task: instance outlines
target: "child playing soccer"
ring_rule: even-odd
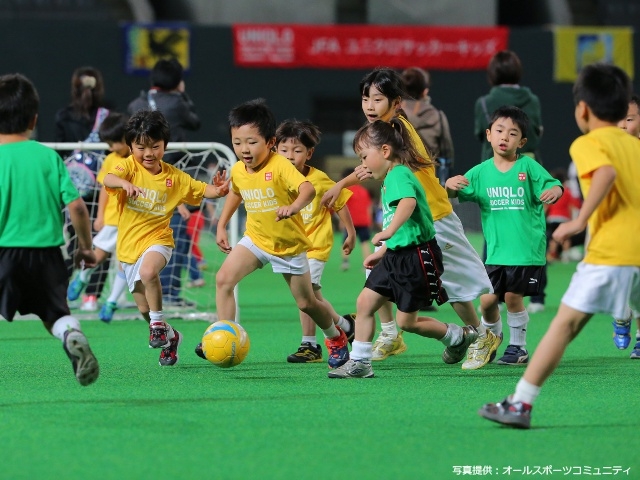
[[[574,84],[575,118],[577,125],[584,134],[571,144],[570,153],[578,173],[584,201],[577,218],[558,226],[553,237],[559,241],[583,231],[588,225],[590,237],[584,260],[580,262],[557,312],[513,394],[501,402],[485,404],[478,412],[484,418],[516,428],[530,428],[532,407],[544,383],[557,367],[568,345],[596,313],[605,313],[617,318],[629,318],[629,306],[640,311],[640,251],[637,246],[640,235],[640,190],[636,184],[640,174],[640,142],[617,127],[627,112],[631,91],[631,82],[624,71],[614,65],[594,64],[583,68]]]
[[[448,300],[447,293],[442,286],[440,275],[443,269],[441,251],[435,239],[436,233],[424,190],[413,172],[422,168],[422,164],[401,121],[393,118],[390,122],[376,121],[363,127],[356,133],[353,145],[364,166],[374,178],[384,180],[381,190],[383,213],[383,230],[375,235],[372,240],[375,245],[385,245],[365,260],[365,267],[372,269],[364,288],[357,300],[356,329],[350,360],[341,367],[328,373],[329,378],[369,378],[374,376],[371,364],[375,326],[375,314],[384,302],[391,301],[397,305],[396,321],[403,330],[441,341],[452,353],[463,357],[467,349],[478,337],[477,331],[471,326],[463,327],[453,324],[447,325],[433,318],[418,316],[418,311],[431,305],[434,301],[440,305]]]
[[[333,321],[327,306],[317,300],[313,290],[306,251],[312,246],[306,235],[304,225],[300,211],[314,199],[315,191],[313,185],[282,155],[271,151],[275,144],[276,122],[273,114],[262,100],[252,100],[232,109],[229,115],[230,134],[234,150],[239,160],[231,169],[231,188],[218,221],[216,241],[220,249],[228,255],[216,275],[216,299],[218,319],[235,319],[236,311],[234,289],[241,279],[268,263],[272,265],[273,272],[282,274],[290,289],[299,309],[310,317],[322,329],[329,355],[328,362],[330,368],[336,368],[345,363],[349,357],[347,336]],[[243,200],[247,213],[246,232],[238,244],[232,249],[229,243],[226,227],[231,217]]]
[[[556,202],[562,195],[563,189],[559,180],[555,179],[537,162],[530,157],[518,154],[517,150],[526,144],[527,115],[518,107],[501,107],[493,113],[490,126],[486,133],[494,152],[494,157],[485,161],[468,171],[464,176],[460,175],[448,179],[445,184],[450,197],[457,197],[462,201],[472,201],[480,206],[483,231],[487,246],[486,270],[493,285],[494,293],[481,295],[482,324],[498,336],[502,336],[502,325],[498,305],[500,301],[506,302],[510,341],[498,364],[515,365],[527,363],[529,355],[526,349],[526,332],[529,316],[524,306],[524,296],[536,295],[540,291],[543,268],[546,262],[546,225],[544,205]]]
[[[316,197],[305,207],[301,210],[302,218],[306,233],[313,246],[307,252],[313,290],[317,300],[325,305],[331,314],[332,320],[344,331],[348,338],[353,338],[354,332],[353,319],[340,316],[333,307],[321,294],[321,277],[333,245],[333,235],[331,211],[320,203],[321,196],[335,184],[325,173],[307,164],[320,140],[320,133],[317,127],[311,123],[293,120],[286,120],[280,124],[276,132],[276,151],[289,160],[304,177],[312,184],[316,191]],[[300,310],[300,320],[302,328],[302,341],[297,351],[286,358],[289,363],[301,363],[320,362],[322,358],[322,350],[316,340],[316,325],[308,314]],[[334,208],[346,231],[346,237],[342,247],[343,256],[350,254],[355,244],[355,228],[348,208],[344,208],[352,192],[344,189],[335,203]]]
[[[72,182],[63,161],[56,152],[30,139],[38,117],[39,99],[35,86],[22,74],[0,75],[0,315],[12,322],[16,313],[37,315],[42,321],[47,331],[62,342],[64,350],[71,361],[76,380],[84,386],[95,382],[99,374],[99,366],[77,319],[71,316],[66,299],[68,277],[60,246],[64,244],[63,231],[64,223],[60,205],[66,205],[78,239],[78,248],[74,257],[75,267],[95,265],[95,255],[91,247],[90,217],[86,206]],[[38,215],[33,214],[34,204],[38,209]]]
[[[94,249],[96,256],[96,267],[108,259],[116,251],[118,217],[117,204],[115,200],[109,202],[106,187],[100,189],[97,214],[94,224],[94,228],[98,233],[93,240]],[[124,135],[127,119],[125,115],[118,113],[111,113],[101,124],[99,130],[100,139],[108,144],[111,152],[104,160],[97,176],[97,182],[102,183],[105,176],[116,162],[131,155],[129,147],[125,142]],[[108,298],[99,313],[99,318],[105,322],[110,322],[117,307],[117,301],[127,285],[123,270],[119,268]],[[88,283],[94,269],[85,268],[81,270],[69,284],[67,295],[68,300],[72,301],[78,298]]]
[[[219,173],[213,178],[213,185],[198,181],[162,160],[170,135],[169,125],[160,111],[139,111],[131,117],[125,129],[125,140],[132,152],[131,156],[116,162],[104,178],[108,193],[116,197],[119,215],[117,249],[117,258],[121,262],[128,285],[140,312],[149,324],[150,332],[149,348],[162,348],[159,360],[160,366],[173,366],[179,361],[178,348],[182,340],[181,334],[164,321],[162,306],[162,292],[159,274],[171,257],[174,241],[169,225],[172,214],[180,203],[197,205],[205,198],[217,198],[227,194],[229,182],[222,179]]]

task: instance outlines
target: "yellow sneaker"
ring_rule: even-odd
[[[464,370],[473,370],[478,369],[490,362],[491,357],[496,351],[502,341],[502,337],[497,336],[487,329],[486,333],[478,337],[476,341],[469,346],[467,353],[467,360],[463,363],[461,368]]]
[[[373,345],[373,352],[372,361],[380,361],[385,359],[391,355],[397,355],[406,351],[407,347],[402,337],[403,332],[399,330],[397,338],[391,338],[381,333],[375,341]]]

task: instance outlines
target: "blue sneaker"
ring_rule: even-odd
[[[67,296],[69,301],[73,301],[78,299],[83,291],[87,284],[87,283],[81,281],[79,273],[70,283],[68,287]]]
[[[325,342],[328,352],[328,362],[329,368],[334,369],[344,365],[349,359],[348,342],[346,334],[338,327],[336,327],[341,335],[335,338],[325,338]]]
[[[630,344],[631,340],[630,332],[631,322],[629,321],[624,324],[621,324],[615,321],[612,324],[614,328],[613,337],[613,341],[616,348],[623,350],[628,348]]]
[[[112,320],[114,313],[118,308],[116,302],[106,302],[101,308],[98,316],[101,321],[108,323]]]
[[[633,359],[640,359],[640,338],[636,337],[637,342],[636,343],[633,350],[630,355],[630,358]]]

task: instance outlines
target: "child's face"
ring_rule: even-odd
[[[491,145],[494,152],[494,156],[499,156],[511,160],[515,159],[517,149],[523,147],[527,140],[522,138],[522,133],[519,127],[515,124],[511,118],[502,117],[496,120],[486,132],[487,138]]]
[[[391,101],[373,85],[369,89],[369,96],[362,95],[362,109],[368,121],[372,123],[377,120],[381,120],[388,122],[395,117],[397,109],[400,103],[400,98]]]
[[[120,156],[122,157],[126,157],[130,154],[130,150],[127,144],[123,141],[118,141],[120,142],[107,142],[109,149],[110,152],[114,152]]]
[[[160,172],[162,168],[160,164],[165,152],[165,144],[163,140],[158,140],[148,139],[143,143],[142,139],[132,142],[131,150],[135,160],[143,166],[148,171],[153,174],[156,174]]]
[[[312,156],[314,149],[312,148],[308,148],[296,138],[289,138],[280,142],[277,146],[277,152],[291,161],[298,171],[303,172],[305,164]]]
[[[622,128],[624,130],[635,137],[640,137],[640,114],[637,103],[630,103],[626,117],[618,123],[618,127]]]
[[[255,125],[241,125],[243,126],[231,129],[231,136],[234,151],[239,161],[242,161],[249,170],[257,170],[269,157],[270,152],[275,142],[275,138],[268,141],[261,135],[258,129]]]
[[[387,144],[379,148],[360,144],[357,153],[363,165],[372,175],[376,179],[384,179],[386,176],[392,164],[389,158],[391,151]]]

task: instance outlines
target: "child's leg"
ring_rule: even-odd
[[[335,327],[329,311],[325,305],[318,301],[313,291],[310,274],[308,271],[302,275],[282,274],[287,283],[299,309],[313,319],[314,322],[324,331],[330,330]],[[329,335],[330,338],[337,335]]]
[[[405,331],[429,338],[440,339],[444,338],[447,333],[447,325],[431,317],[418,317],[418,312],[411,312],[409,313],[398,310],[396,314],[396,320],[400,328]]]
[[[139,270],[142,285],[143,285],[147,302],[151,312],[162,312],[162,289],[160,281],[159,273],[165,266],[167,262],[163,255],[154,251],[148,251],[145,255]]]
[[[235,286],[246,276],[262,266],[260,262],[254,254],[247,248],[242,245],[235,245],[223,263],[216,275],[216,303],[218,318],[236,321],[236,301],[234,293]]]

